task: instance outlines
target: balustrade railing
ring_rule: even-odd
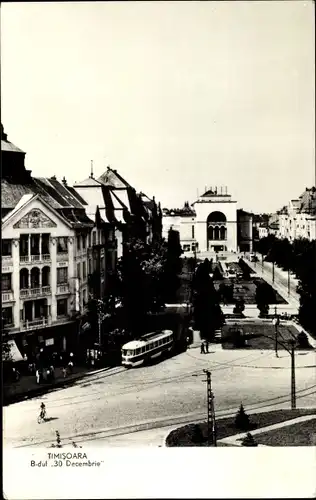
[[[43,318],[36,319],[31,321],[27,320],[23,322],[23,328],[27,330],[29,329],[33,329],[40,328],[47,326],[50,324],[50,317],[41,317]]]
[[[57,285],[57,291],[56,293],[58,294],[69,293],[69,284],[59,284],[61,285]]]
[[[23,298],[31,297],[32,298],[39,296],[51,295],[51,287],[49,286],[43,286],[41,287],[22,289],[20,289],[20,297]]]
[[[68,261],[69,257],[69,256],[68,252],[60,252],[58,253],[57,254],[57,259],[58,263],[60,261]]]
[[[13,291],[4,291],[6,292],[2,292],[2,300],[3,304],[5,302],[9,302],[14,300],[14,298]]]
[[[39,255],[20,255],[20,264],[27,263],[32,263],[34,262],[38,263],[43,262],[47,262],[51,260],[51,255],[49,254],[43,254]]]

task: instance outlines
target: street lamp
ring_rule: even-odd
[[[272,322],[275,327],[275,352],[277,358],[278,356],[278,326],[280,322],[279,318],[276,313],[276,307],[275,309],[275,317]]]

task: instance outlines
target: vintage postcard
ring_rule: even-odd
[[[2,322],[4,497],[10,500],[114,498],[256,498],[313,497],[316,492],[316,315],[316,249],[314,3],[310,1],[101,2],[4,2],[1,7],[1,111]]]

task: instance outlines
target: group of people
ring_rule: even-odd
[[[37,384],[44,382],[52,382],[55,378],[55,367],[58,366],[62,367],[63,378],[66,378],[68,374],[73,372],[74,362],[74,356],[72,352],[68,355],[64,354],[59,354],[55,352],[49,356],[44,354],[43,349],[40,349],[39,353],[36,356],[35,362],[28,362],[28,372],[31,374],[35,374]]]

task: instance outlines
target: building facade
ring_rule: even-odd
[[[202,252],[225,252],[252,251],[252,243],[253,239],[252,230],[252,214],[245,211],[237,209],[237,203],[227,192],[227,188],[223,187],[219,188],[215,187],[208,190],[194,202],[190,207],[187,201],[185,205],[182,209],[163,209],[163,234],[166,239],[169,228],[179,231],[181,244],[184,252],[191,252],[196,250]]]
[[[305,238],[311,241],[316,239],[316,187],[306,188],[299,198],[295,200],[290,200],[287,206],[282,207],[282,209],[277,212],[278,222],[278,229],[276,236],[280,238],[286,238],[290,241],[300,238]]]
[[[95,224],[87,217],[84,207],[65,183],[58,182],[56,178],[33,178],[30,171],[26,171],[24,163],[25,154],[9,142],[2,129],[1,145],[3,174],[1,182],[2,194],[2,327],[17,344],[19,349],[31,358],[39,348],[44,346],[58,351],[74,349],[77,339],[78,326],[75,318],[80,315],[87,293],[87,245],[89,234]]]

